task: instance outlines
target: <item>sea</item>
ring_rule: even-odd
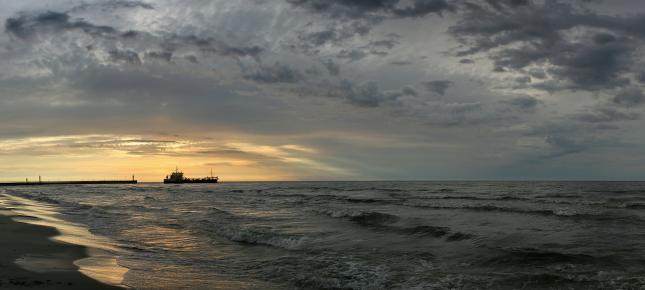
[[[56,240],[89,246],[90,257],[76,262],[82,272],[96,279],[137,289],[645,289],[645,183],[641,182],[387,182],[276,182],[167,185],[154,183],[133,185],[30,186],[0,189],[0,209],[18,221],[57,227],[62,234]],[[26,257],[15,262],[26,267],[47,267],[38,261],[48,257]]]

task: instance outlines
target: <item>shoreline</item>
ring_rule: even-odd
[[[14,217],[26,218],[17,214],[12,213],[0,215],[0,228],[3,234],[0,240],[0,289],[89,289],[108,290],[125,289],[120,287],[103,284],[81,273],[74,262],[90,257],[87,247],[52,240],[52,238],[60,235],[59,231],[51,227],[31,224],[15,221]],[[7,210],[0,207],[3,212]]]

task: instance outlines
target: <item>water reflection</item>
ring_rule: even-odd
[[[114,242],[105,237],[94,235],[83,225],[69,222],[58,218],[58,209],[54,206],[23,198],[2,194],[0,198],[0,205],[3,215],[11,216],[14,221],[22,223],[55,228],[60,234],[51,238],[53,241],[86,247],[88,257],[75,261],[72,266],[68,262],[71,253],[29,254],[17,259],[15,263],[23,269],[34,272],[46,272],[79,271],[85,275],[103,283],[123,287],[123,281],[128,269],[118,264],[118,255],[126,253],[125,251],[115,246]]]

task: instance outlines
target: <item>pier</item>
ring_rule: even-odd
[[[138,182],[133,175],[131,180],[97,180],[75,181],[43,181],[40,176],[38,181],[30,181],[27,179],[23,182],[0,182],[0,187],[19,186],[34,186],[57,185],[86,185],[109,184],[137,184]]]
[[[0,187],[17,186],[34,186],[55,185],[72,185],[95,184],[136,184],[139,182],[136,180],[105,180],[103,181],[54,181],[32,182],[0,182]]]

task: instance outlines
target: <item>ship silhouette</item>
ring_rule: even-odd
[[[219,178],[217,176],[213,176],[211,171],[211,176],[202,178],[188,178],[184,177],[184,173],[180,171],[177,167],[176,170],[169,175],[171,176],[166,176],[163,182],[166,184],[172,184],[195,183],[218,183]]]

